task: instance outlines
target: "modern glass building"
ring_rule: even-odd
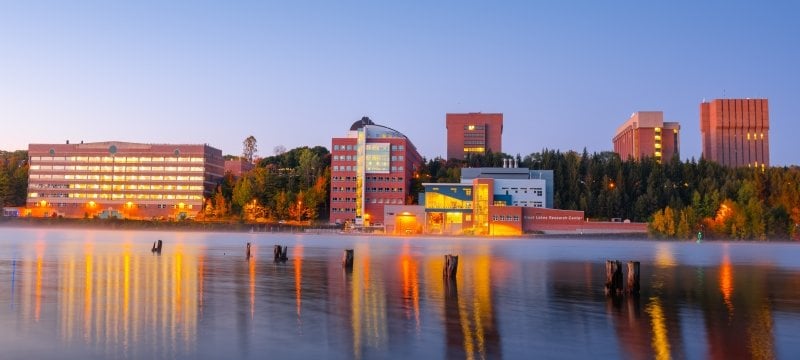
[[[29,176],[27,205],[22,216],[59,216],[75,218],[109,217],[139,219],[162,218],[191,218],[203,209],[205,199],[211,195],[224,174],[224,161],[221,150],[202,144],[146,144],[110,141],[106,142],[71,144],[29,144]]]

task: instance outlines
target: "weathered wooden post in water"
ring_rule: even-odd
[[[246,246],[246,258],[249,260],[251,256],[251,244],[249,241]]]
[[[449,254],[445,256],[445,262],[443,270],[443,274],[444,278],[449,279],[455,279],[457,271],[458,265],[458,256],[456,255]]]
[[[346,269],[350,269],[351,271],[353,267],[354,257],[354,250],[352,249],[345,249],[343,255],[342,262],[342,266]]]
[[[606,260],[606,278],[605,291],[606,295],[613,295],[611,296],[619,295],[623,291],[622,272],[621,265],[619,261]]]
[[[627,264],[627,286],[626,291],[630,294],[638,294],[640,289],[640,271],[639,273],[640,266],[640,262],[636,261],[629,261]]]
[[[281,245],[274,245],[274,261],[277,262],[286,262],[288,258],[287,253],[288,255],[288,247],[286,246],[281,247]]]
[[[157,242],[154,242],[151,252],[160,254],[162,250],[162,244],[163,246],[162,240],[157,240]]]

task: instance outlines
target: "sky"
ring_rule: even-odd
[[[544,149],[610,151],[615,130],[636,111],[664,111],[665,120],[681,123],[681,155],[683,159],[700,158],[699,103],[718,98],[768,98],[770,110],[770,153],[772,165],[800,165],[800,152],[793,146],[800,131],[800,21],[800,2],[790,1],[342,1],[32,1],[0,1],[0,150],[27,149],[28,143],[123,141],[150,143],[207,143],[230,155],[242,154],[242,140],[251,135],[258,139],[258,156],[270,156],[275,147],[331,146],[331,138],[344,136],[352,123],[364,116],[407,135],[426,159],[445,155],[445,113],[500,112],[504,114],[503,152],[523,156]]]

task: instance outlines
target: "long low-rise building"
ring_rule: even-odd
[[[205,144],[146,144],[110,141],[106,142],[71,144],[29,144],[29,175],[27,205],[22,215],[40,217],[59,216],[75,218],[109,217],[139,219],[164,218],[184,219],[191,218],[202,210],[206,198],[210,197],[224,175],[224,160],[220,150]]]

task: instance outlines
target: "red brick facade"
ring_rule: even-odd
[[[484,154],[486,151],[501,152],[502,148],[503,113],[447,113],[446,117],[447,139],[447,159],[464,159],[468,153]]]
[[[769,150],[769,112],[767,99],[717,99],[710,102],[703,102],[700,106],[700,120],[702,139],[702,152],[705,159],[717,162],[725,166],[738,167],[766,167],[770,165]]]
[[[358,176],[359,156],[357,130],[351,130],[350,137],[332,138],[331,167],[330,222],[335,223],[356,222],[357,214],[362,210],[357,207],[363,203],[363,220],[365,225],[383,225],[384,205],[402,205],[411,203],[408,197],[412,177],[423,159],[409,139],[395,131],[372,123],[369,132],[387,130],[376,137],[366,136],[365,145],[383,145],[388,147],[389,163],[385,171],[376,172],[364,171],[362,189],[358,189]],[[366,165],[368,159],[362,159]]]
[[[613,139],[614,150],[623,161],[629,158],[639,160],[646,157],[653,158],[660,162],[670,160],[674,155],[679,154],[679,133],[680,127],[678,123],[663,121],[663,113],[659,111],[644,111],[635,113],[623,125],[619,127]]]

